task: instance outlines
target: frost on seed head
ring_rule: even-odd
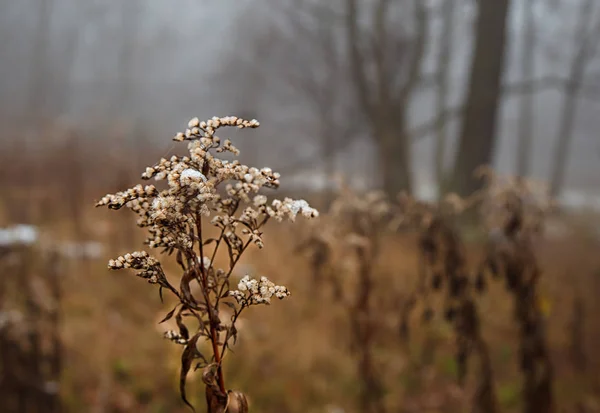
[[[200,172],[194,169],[188,168],[183,171],[180,176],[180,179],[182,183],[189,182],[206,182],[207,178]]]
[[[313,217],[318,217],[318,211],[310,206],[305,200],[292,200],[289,206],[290,210],[293,215],[297,215],[299,213],[308,218]]]

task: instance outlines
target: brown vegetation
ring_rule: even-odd
[[[266,230],[259,241],[267,246],[266,251],[248,250],[229,274],[239,282],[247,273],[273,275],[295,293],[275,311],[248,311],[235,323],[238,340],[221,371],[228,388],[243,389],[251,411],[429,411],[538,411],[543,410],[595,411],[600,361],[593,349],[600,337],[594,318],[598,285],[597,236],[588,231],[597,218],[586,216],[586,226],[564,216],[560,222],[569,223],[571,231],[561,237],[543,239],[541,219],[547,216],[544,200],[517,182],[496,181],[466,202],[452,196],[432,205],[404,197],[397,202],[379,194],[358,194],[346,187],[324,215],[305,225],[297,223],[294,231],[286,225]],[[21,336],[12,352],[3,352],[3,378],[22,370],[37,377],[16,394],[4,385],[19,386],[20,381],[5,379],[3,389],[13,395],[32,390],[27,403],[60,403],[65,411],[185,411],[185,405],[178,399],[177,378],[182,359],[177,345],[158,339],[156,330],[174,340],[185,339],[184,321],[190,338],[198,337],[196,349],[208,359],[204,366],[212,366],[215,342],[223,349],[231,328],[226,317],[218,322],[190,306],[202,307],[204,300],[199,284],[189,290],[197,303],[177,306],[172,319],[153,327],[175,303],[156,310],[157,301],[132,277],[106,273],[104,258],[136,246],[140,241],[129,217],[109,222],[106,214],[88,208],[73,195],[69,209],[43,210],[28,220],[42,228],[38,245],[19,248],[26,260],[15,261],[17,249],[2,257],[3,286],[2,315],[15,309],[29,312],[26,321],[9,328],[29,326],[41,341]],[[61,253],[61,242],[87,234],[107,247],[100,257],[63,258],[60,269],[46,259],[48,251]],[[199,375],[190,374],[186,393],[191,404],[200,407],[204,402],[199,386],[222,395],[217,363]],[[468,207],[481,212],[485,231],[462,228],[459,217]],[[226,250],[209,261],[207,281],[232,260]],[[61,366],[59,395],[34,393],[38,382],[52,382]],[[74,194],[85,199],[104,187],[102,182],[85,181]],[[37,277],[45,281],[40,289],[42,304],[26,300]],[[197,335],[188,321],[193,310],[208,326]],[[202,228],[203,239],[220,239],[223,227]],[[3,208],[5,223],[15,219],[18,209]],[[181,298],[188,287],[174,283],[175,277],[167,276]],[[4,186],[5,200],[17,200],[17,191]],[[24,363],[11,364],[37,348],[43,349]],[[164,273],[175,274],[179,265],[166,262]],[[26,274],[14,266],[16,261],[31,264]],[[49,187],[44,196],[53,200],[59,192]],[[52,288],[58,270],[62,293]],[[5,323],[2,336],[4,349],[9,339]],[[211,323],[221,340],[212,341]],[[79,225],[73,225],[73,211],[77,211]],[[53,339],[60,332],[60,347]],[[60,313],[53,305],[60,299]],[[124,181],[118,173],[113,182]],[[219,296],[211,291],[209,301]]]

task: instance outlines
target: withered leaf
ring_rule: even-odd
[[[226,409],[227,412],[232,413],[248,413],[249,411],[248,402],[245,395],[239,391],[235,391],[229,390],[228,393],[228,399]]]
[[[237,330],[235,326],[236,325],[232,325],[229,329],[228,331],[228,335],[231,337],[233,337],[234,343],[235,346],[237,339]],[[226,341],[228,341],[227,339]]]
[[[182,320],[182,312],[185,308],[181,307],[176,316],[176,322],[179,329],[180,334],[183,338],[188,339],[189,337],[189,332]]]
[[[233,247],[230,242],[228,237],[223,237],[223,241],[224,240],[226,245],[228,248],[228,254],[231,256],[233,253]]]
[[[198,366],[202,365],[202,367],[205,367],[209,365],[209,361],[206,358],[201,352],[197,350],[196,354],[198,359],[199,357],[202,361],[202,363],[198,363],[197,367],[195,368],[199,368]],[[198,336],[201,336],[199,333]]]
[[[201,332],[208,335],[209,333],[209,331],[206,325],[206,324],[202,318],[199,318],[199,328]]]
[[[202,359],[202,362],[196,364],[194,371],[198,370],[199,369],[204,368],[209,365],[209,362],[201,352],[198,352],[198,357]]]
[[[190,270],[186,270],[183,275],[181,279],[180,285],[180,289],[183,294],[183,297],[190,303],[196,304],[197,303],[195,299],[191,293],[191,289],[190,284],[194,279],[194,273]]]
[[[228,396],[219,387],[216,382],[215,372],[212,369],[217,365],[212,364],[205,367],[202,375],[202,379],[206,386],[206,401],[208,410],[208,413],[225,413],[228,402]]]
[[[177,305],[158,323],[160,324],[169,320],[170,319],[171,319],[179,305],[178,303]]]
[[[178,250],[176,257],[176,261],[180,267],[184,269],[185,271],[185,267],[183,259],[183,255],[181,251],[182,250]]]
[[[186,382],[187,375],[190,369],[194,359],[198,357],[198,352],[196,346],[197,341],[200,336],[199,334],[195,334],[189,341],[186,345],[182,354],[181,362],[180,381],[180,394],[183,401],[187,405],[195,412],[195,408],[191,405],[187,399],[185,390]]]

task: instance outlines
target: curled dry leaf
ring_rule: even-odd
[[[228,400],[227,404],[226,413],[248,413],[249,411],[247,398],[242,392],[229,390],[228,393]]]
[[[192,365],[193,361],[197,356],[198,351],[196,347],[197,341],[201,334],[195,334],[189,341],[186,345],[182,354],[181,360],[180,383],[180,393],[183,401],[195,412],[194,408],[187,399],[185,388],[186,384],[187,375]]]
[[[228,396],[218,387],[216,374],[217,364],[212,363],[203,369],[202,380],[206,386],[205,390],[208,413],[225,413],[228,405]]]

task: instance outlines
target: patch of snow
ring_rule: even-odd
[[[39,237],[39,231],[36,227],[29,225],[20,224],[5,228],[0,228],[0,246],[23,245],[30,245],[36,243]]]

